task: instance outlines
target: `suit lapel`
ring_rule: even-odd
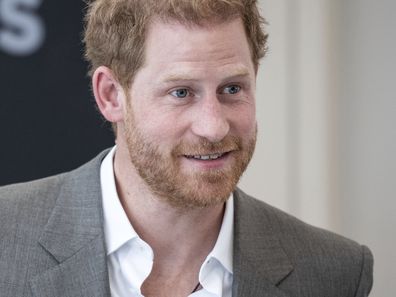
[[[40,297],[69,297],[86,296],[105,297],[110,296],[106,259],[103,247],[103,242],[102,237],[96,237],[91,243],[63,262],[54,268],[31,280],[30,284],[33,296]]]
[[[100,178],[100,164],[107,152],[105,151],[92,161],[74,171],[64,175],[64,181],[55,206],[47,224],[39,241],[42,247],[58,261],[59,265],[32,279],[30,283],[34,296],[109,296],[109,289],[103,229],[103,219]]]
[[[100,164],[107,152],[106,150],[96,158],[82,167],[70,173],[64,175],[64,182],[54,209],[39,241],[42,247],[58,261],[58,265],[33,278],[30,282],[32,292],[35,297],[43,297],[110,296],[103,229],[103,218],[100,179]],[[259,206],[257,202],[239,190],[234,193],[235,201],[234,248],[234,272],[233,297],[290,297],[276,286],[290,274],[293,268],[278,239],[277,232],[273,227],[275,222],[266,213],[267,209]]]
[[[277,234],[278,232],[275,227],[276,223],[268,214],[268,209],[262,207],[260,203],[249,197],[238,189],[234,194],[235,203],[234,246],[234,270],[233,297],[286,297],[290,296],[277,287],[292,271],[293,267],[279,242]]]

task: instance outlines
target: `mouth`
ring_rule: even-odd
[[[230,153],[228,152],[224,152],[226,153],[217,153],[201,155],[183,155],[188,159],[199,160],[203,161],[207,161],[216,160],[221,158]]]

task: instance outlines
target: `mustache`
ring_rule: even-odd
[[[242,148],[242,141],[240,138],[233,136],[229,135],[219,142],[212,142],[204,138],[200,138],[197,142],[193,143],[189,143],[183,142],[177,145],[173,152],[174,156],[189,155],[206,155],[222,153],[228,153],[226,152],[241,150]]]

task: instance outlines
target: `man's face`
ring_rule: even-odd
[[[205,26],[186,26],[176,22],[172,23],[153,22],[147,36],[145,64],[137,73],[128,94],[123,133],[132,164],[153,193],[161,197],[174,206],[183,208],[208,206],[223,203],[234,189],[241,175],[247,167],[254,150],[256,139],[255,98],[255,72],[247,40],[241,20],[237,19],[223,24],[213,24]]]

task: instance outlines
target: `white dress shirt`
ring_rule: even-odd
[[[104,231],[111,293],[112,297],[141,297],[141,287],[144,281],[149,275],[151,271],[154,257],[152,249],[149,245],[140,238],[130,223],[118,197],[114,176],[113,161],[116,148],[115,146],[104,159],[101,166],[101,182],[104,216]],[[232,262],[233,254],[233,214],[234,210],[232,194],[226,205],[222,225],[215,246],[201,266],[199,274],[199,282],[201,285],[201,289],[189,295],[192,297],[231,297],[232,290],[233,272]]]

